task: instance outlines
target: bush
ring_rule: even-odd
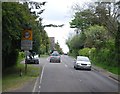
[[[115,59],[115,52],[110,50],[106,48],[99,50],[93,49],[92,47],[91,52],[90,59],[95,63],[101,63],[108,66],[117,66]]]
[[[19,57],[24,58],[25,57],[25,53],[23,52],[19,52]]]
[[[79,55],[84,56],[85,56],[89,57],[90,55],[91,49],[89,48],[86,48],[82,49],[78,51]]]
[[[3,69],[2,67],[3,71],[4,71],[6,68],[11,67],[17,64],[15,63],[17,62],[19,53],[18,50],[14,50],[12,51],[8,54],[5,55],[4,53],[2,57],[3,62],[2,60],[2,65]]]

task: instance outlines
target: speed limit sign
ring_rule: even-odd
[[[22,33],[22,40],[32,40],[32,30],[24,30]]]
[[[32,30],[25,30],[23,31],[22,32],[21,45],[21,49],[24,50],[32,50]]]

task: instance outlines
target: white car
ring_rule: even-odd
[[[91,63],[88,57],[82,56],[77,56],[77,58],[75,62],[74,63],[74,68],[77,69],[87,69],[91,70]]]

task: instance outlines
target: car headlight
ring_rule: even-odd
[[[76,63],[78,65],[82,65],[80,63]]]

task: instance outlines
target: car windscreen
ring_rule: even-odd
[[[89,59],[87,58],[77,58],[77,61],[84,61],[89,62]]]

